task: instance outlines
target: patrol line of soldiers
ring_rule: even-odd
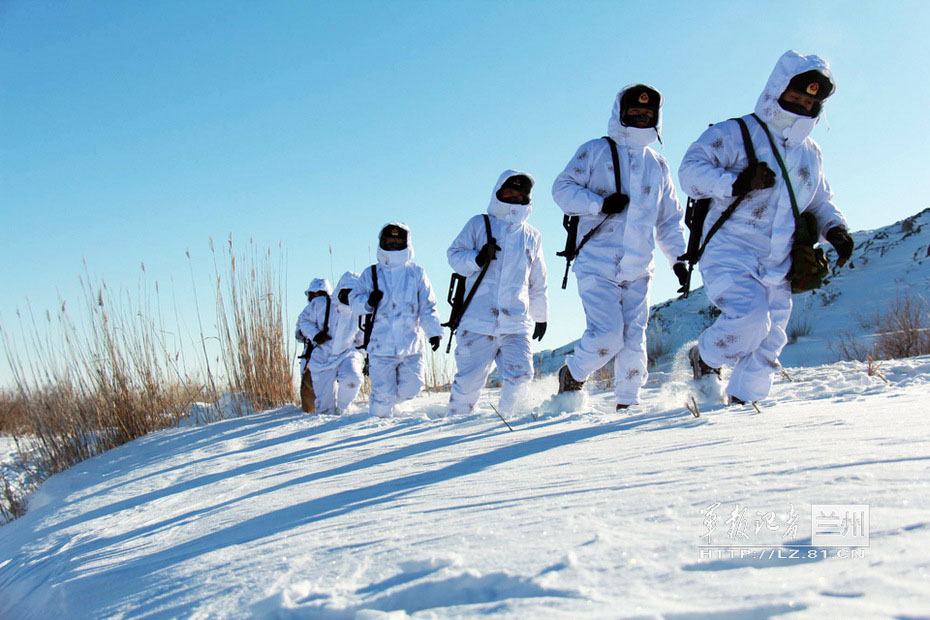
[[[688,354],[695,377],[720,374],[721,365],[734,365],[726,389],[729,402],[739,404],[766,398],[784,345],[791,304],[792,243],[799,211],[814,215],[818,240],[832,244],[842,266],[852,254],[853,243],[823,172],[820,149],[809,136],[835,86],[828,64],[819,57],[788,51],[779,59],[751,115],[712,125],[688,148],[678,172],[682,186],[692,198],[710,201],[702,232],[706,237],[699,265],[709,300],[722,312]],[[586,319],[585,333],[559,372],[559,392],[581,390],[589,375],[615,356],[615,393],[617,410],[636,404],[647,377],[645,336],[656,241],[685,291],[688,280],[684,214],[675,192],[667,161],[648,145],[660,138],[662,95],[649,85],[637,84],[623,88],[615,99],[606,137],[584,142],[552,185],[552,197],[567,216],[572,216],[578,237],[574,270]],[[378,263],[360,275],[348,272],[340,278],[335,301],[325,280],[314,280],[306,291],[310,302],[298,319],[297,338],[315,344],[305,365],[312,376],[318,413],[339,413],[353,400],[361,383],[362,357],[359,346],[367,345],[371,383],[370,414],[391,417],[395,405],[416,395],[423,387],[423,331],[433,350],[438,349],[443,332],[432,287],[423,269],[414,262],[409,227],[391,222],[379,235]],[[464,302],[447,325],[458,329],[455,373],[448,411],[453,414],[472,411],[495,360],[502,378],[500,411],[514,410],[533,375],[530,340],[543,338],[548,320],[546,269],[538,231],[526,221],[532,210],[533,176],[510,169],[497,179],[486,214],[472,217],[447,250],[449,264],[461,280]],[[372,318],[369,342],[364,342],[358,316]]]

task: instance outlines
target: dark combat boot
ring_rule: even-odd
[[[558,375],[559,386],[558,393],[577,391],[580,391],[584,385],[584,381],[578,381],[573,378],[567,366],[563,365],[560,369]]]
[[[688,355],[690,364],[693,372],[693,379],[698,380],[705,376],[712,374],[715,374],[719,381],[720,375],[720,368],[713,368],[706,364],[701,358],[698,346],[693,346],[689,351]]]

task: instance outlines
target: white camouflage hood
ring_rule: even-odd
[[[304,292],[306,295],[313,292],[324,291],[328,295],[332,293],[332,289],[330,284],[326,278],[314,278]]]
[[[627,146],[638,146],[643,147],[647,146],[657,139],[661,140],[662,115],[661,111],[664,98],[660,92],[651,85],[643,83],[625,85],[618,93],[615,98],[608,126],[608,135],[619,144]],[[628,127],[621,123],[620,118],[622,96],[629,89],[639,85],[643,85],[659,93],[659,105],[655,127],[646,128]]]
[[[819,120],[819,116],[814,118],[799,115],[786,111],[779,105],[778,100],[794,76],[813,70],[821,72],[829,79],[835,90],[835,83],[828,62],[815,55],[802,55],[792,49],[783,54],[776,64],[755,106],[755,113],[777,134],[791,146],[797,145],[807,137]]]
[[[343,289],[352,289],[358,284],[359,274],[350,271],[346,271],[340,278],[334,290],[339,291]]]
[[[412,244],[412,234],[409,227],[406,224],[398,222],[389,222],[383,226],[379,233],[379,245],[377,251],[377,255],[378,263],[387,266],[397,266],[405,264],[413,260],[414,256],[414,252]],[[389,251],[383,250],[380,246],[380,239],[382,231],[391,226],[396,226],[406,231],[407,235],[407,246],[405,250]]]
[[[515,176],[523,176],[529,179],[531,185],[531,193],[533,187],[535,187],[535,179],[529,173],[517,170],[510,169],[503,172],[500,176],[492,191],[492,195],[487,210],[488,214],[508,222],[512,225],[517,225],[527,220],[532,210],[532,192],[530,195],[530,202],[525,205],[507,203],[500,201],[497,197],[497,193],[508,179]]]

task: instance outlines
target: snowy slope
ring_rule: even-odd
[[[0,618],[247,618],[439,618],[487,616],[504,618],[753,617],[910,617],[930,615],[930,357],[884,363],[886,383],[856,362],[789,370],[796,382],[779,379],[760,415],[750,408],[708,410],[696,420],[681,406],[688,389],[681,350],[671,373],[656,373],[646,389],[644,404],[627,415],[614,414],[609,394],[592,394],[583,413],[541,418],[514,417],[509,433],[483,399],[476,415],[441,422],[429,419],[446,396],[421,396],[410,403],[407,416],[386,422],[369,419],[363,410],[340,418],[312,418],[288,408],[193,428],[177,428],[153,434],[82,463],[46,481],[33,496],[28,515],[0,529]],[[832,548],[811,546],[811,504],[816,504],[869,504],[871,540],[859,557],[842,557]],[[746,535],[730,540],[727,520],[738,509],[747,509]],[[766,546],[732,558],[703,544]],[[534,396],[540,401],[556,389],[553,377],[534,383]],[[755,533],[755,516],[772,512],[766,527]],[[719,519],[708,540],[708,507]]]
[[[820,290],[793,296],[794,309],[789,331],[800,322],[808,324],[811,332],[786,346],[780,361],[786,366],[815,365],[838,360],[830,347],[842,332],[853,333],[867,346],[874,335],[873,314],[885,312],[890,301],[898,296],[911,295],[921,296],[929,303],[930,279],[930,208],[915,215],[877,230],[855,232],[853,236],[856,248],[850,264],[843,268],[834,268],[828,281]],[[718,311],[708,302],[702,286],[691,293],[689,299],[674,299],[652,306],[647,338],[652,347],[662,341],[665,350],[674,351],[686,342],[696,340],[701,331],[713,322]],[[536,354],[534,360],[542,375],[557,372],[565,355],[571,353],[576,343],[572,342],[557,349]],[[827,258],[835,266],[836,253],[827,245]],[[667,366],[668,358],[660,360],[659,367]]]

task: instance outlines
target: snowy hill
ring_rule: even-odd
[[[610,394],[592,394],[583,414],[511,418],[515,431],[509,433],[483,399],[474,415],[437,422],[428,417],[445,403],[446,395],[420,396],[407,406],[407,417],[386,421],[370,419],[364,410],[338,418],[314,418],[286,408],[204,426],[157,432],[86,461],[46,481],[32,497],[28,514],[0,529],[0,618],[364,618],[766,618],[790,613],[799,618],[920,616],[930,614],[930,415],[930,356],[883,363],[887,383],[855,362],[792,370],[793,384],[779,378],[760,415],[749,407],[711,410],[695,419],[681,406],[689,387],[680,350],[669,372],[654,373],[640,406],[629,415],[616,415]],[[868,505],[869,547],[830,547],[814,540],[813,504]],[[551,376],[533,384],[537,401],[556,390]]]
[[[781,358],[784,366],[807,366],[836,361],[838,357],[831,348],[844,333],[860,340],[867,350],[875,332],[874,314],[885,312],[890,301],[907,294],[926,297],[930,286],[930,208],[915,215],[877,230],[855,232],[853,236],[856,248],[851,261],[845,268],[834,269],[827,283],[817,291],[793,296],[794,308],[788,332],[798,338],[786,346]],[[690,298],[670,300],[652,307],[647,340],[653,350],[673,352],[687,342],[696,340],[701,331],[712,323],[718,311],[708,301],[702,287],[691,293]],[[557,372],[565,356],[572,352],[577,340],[556,349],[537,353],[533,358],[541,375]],[[836,253],[827,245],[827,259],[835,266]],[[668,354],[659,357],[659,368],[668,367]],[[612,373],[612,361],[605,369]]]

